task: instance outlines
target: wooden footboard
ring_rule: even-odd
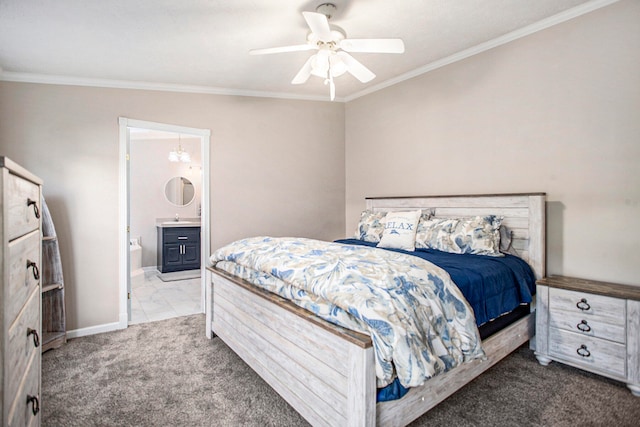
[[[324,426],[371,426],[375,424],[375,378],[374,355],[369,337],[336,326],[315,317],[309,313],[276,296],[252,287],[217,270],[211,269],[213,273],[212,286],[213,301],[211,326],[214,332],[296,410],[313,425]]]
[[[297,411],[314,426],[405,426],[432,408],[533,337],[534,327],[534,314],[529,315],[482,342],[487,358],[464,364],[447,373],[428,380],[424,386],[411,389],[402,399],[376,404],[376,383],[373,348],[369,337],[331,324],[316,317],[286,300],[257,288],[222,271],[211,268],[212,276],[211,289],[213,300],[211,327],[216,334]]]

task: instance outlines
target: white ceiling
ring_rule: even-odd
[[[328,91],[321,78],[312,76],[306,84],[293,86],[290,82],[312,52],[297,52],[258,56],[248,56],[249,49],[304,44],[308,29],[300,12],[313,11],[323,0],[54,0],[0,0],[0,80],[140,88],[328,100]],[[362,63],[372,70],[378,77],[364,85],[348,74],[336,78],[338,100],[349,100],[386,86],[610,4],[616,0],[331,0],[339,8],[330,23],[341,26],[350,38],[403,38],[406,50],[404,54],[352,54]]]

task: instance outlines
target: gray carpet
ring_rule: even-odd
[[[218,338],[207,340],[205,336],[204,314],[130,326],[125,330],[74,339],[61,348],[44,353],[42,363],[42,425],[47,426],[294,426],[307,425],[305,421]],[[556,363],[543,367],[537,363],[530,350],[523,347],[412,424],[412,426],[573,426],[577,425],[600,426],[637,426],[640,419],[640,398],[634,397],[623,384]]]

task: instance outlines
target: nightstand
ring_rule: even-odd
[[[553,360],[627,383],[633,395],[640,397],[640,287],[559,276],[550,276],[537,281],[536,318],[536,357],[541,364],[546,366]]]

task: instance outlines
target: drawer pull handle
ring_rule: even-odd
[[[39,404],[39,400],[37,396],[27,395],[27,405],[31,404],[32,406],[32,412],[34,416],[37,415],[40,409]]]
[[[35,280],[39,280],[40,279],[40,275],[38,267],[36,263],[32,261],[28,260],[27,261],[27,269],[32,268],[33,268],[33,276]]]
[[[577,308],[578,308],[583,311],[587,311],[592,307],[586,302],[588,301],[584,298],[583,298],[576,304]]]
[[[592,328],[589,326],[586,320],[581,320],[581,322],[575,326],[579,329],[582,332],[590,332]]]
[[[582,344],[577,350],[577,354],[581,356],[582,357],[590,357],[591,355],[590,351],[588,350],[586,345]]]
[[[34,345],[37,349],[38,346],[39,348],[40,342],[39,336],[37,330],[31,328],[27,328],[27,337],[29,337],[29,335],[33,335],[33,341]]]
[[[35,217],[38,219],[40,218],[40,214],[38,206],[36,201],[29,198],[27,200],[27,206],[29,206],[33,205],[34,213]]]

